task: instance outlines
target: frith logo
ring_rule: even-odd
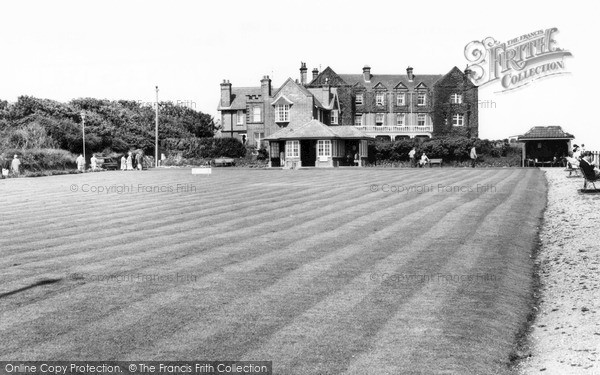
[[[540,78],[568,73],[565,69],[564,58],[573,55],[569,52],[557,47],[553,35],[558,32],[558,28],[550,28],[545,30],[539,30],[520,36],[502,44],[491,37],[486,38],[481,41],[474,41],[465,46],[465,56],[470,64],[471,78],[475,84],[481,87],[498,82],[502,87],[501,91],[507,91],[522,87]]]

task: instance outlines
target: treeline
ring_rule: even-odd
[[[82,114],[85,114],[85,143],[86,153],[99,152],[111,152],[122,153],[134,149],[140,149],[149,154],[154,154],[155,126],[155,110],[138,102],[122,100],[114,101],[90,98],[75,99],[67,103],[21,95],[15,104],[0,100],[0,152],[9,149],[61,149],[77,154],[83,151],[82,124]],[[159,108],[159,139],[172,138],[185,138],[212,137],[214,133],[214,122],[212,116],[183,106],[177,106],[167,102],[161,102]]]

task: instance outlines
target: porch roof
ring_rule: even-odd
[[[576,138],[573,135],[562,130],[561,126],[549,126],[545,127],[541,126],[535,126],[523,135],[518,137],[518,141],[543,140],[567,140]]]
[[[265,140],[288,140],[311,139],[369,139],[374,138],[351,126],[328,126],[315,119],[314,119],[302,125],[290,126],[282,129],[265,138]]]

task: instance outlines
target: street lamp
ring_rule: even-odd
[[[85,150],[85,113],[82,112],[81,114],[82,122],[82,128],[83,146],[83,150],[84,164],[85,162],[86,153]]]
[[[158,92],[159,90],[157,85],[156,88],[156,102],[155,123],[155,167],[158,167],[158,121],[159,107],[158,96]]]

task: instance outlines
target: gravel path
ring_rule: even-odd
[[[600,374],[600,194],[584,194],[577,192],[583,185],[583,178],[567,178],[568,173],[561,168],[544,168],[549,187],[547,209],[544,216],[544,225],[540,234],[541,248],[538,258],[540,274],[541,290],[539,311],[530,337],[531,343],[532,357],[522,363],[521,374]]]

